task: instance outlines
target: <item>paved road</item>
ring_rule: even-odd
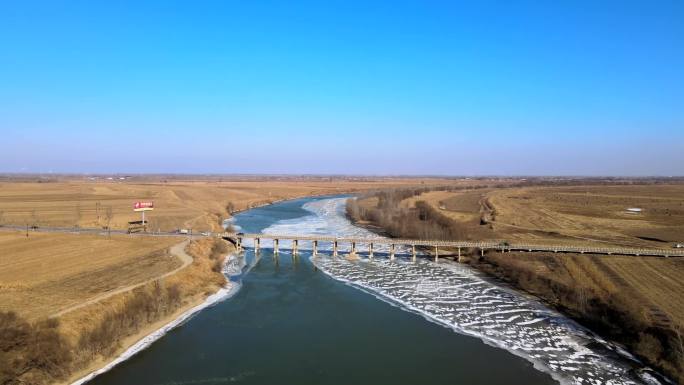
[[[38,227],[34,229],[29,228],[29,235],[34,232],[55,233],[89,234],[106,235],[109,233],[121,235],[140,236],[158,236],[169,237],[190,238],[190,234],[181,234],[177,232],[146,232],[132,233],[128,234],[126,230],[113,229],[109,231],[98,228],[86,228],[64,227]],[[19,231],[26,232],[26,227],[24,226],[10,225],[0,226],[0,231]],[[193,233],[192,238],[202,237],[201,233]]]

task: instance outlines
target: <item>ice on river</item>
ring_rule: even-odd
[[[316,266],[333,278],[373,293],[407,310],[421,314],[430,320],[451,328],[460,333],[478,337],[488,344],[499,347],[531,361],[537,369],[547,372],[562,383],[583,384],[622,384],[659,383],[648,369],[634,369],[640,366],[629,358],[619,354],[619,349],[595,336],[574,322],[547,308],[537,301],[491,281],[467,266],[445,261],[436,263],[421,258],[416,264],[400,257],[393,261],[383,258],[349,260],[343,257],[333,258],[329,255],[321,255],[312,259]],[[342,237],[378,238],[378,236],[365,229],[354,226],[344,216],[344,197],[311,201],[303,206],[311,215],[301,218],[280,221],[266,229],[263,233],[276,234],[336,235]],[[299,244],[300,250],[310,246],[306,241]],[[284,252],[287,245],[281,240],[281,247]],[[327,245],[320,243],[319,249],[324,250]],[[269,246],[262,241],[262,247]],[[376,252],[383,249],[375,247]]]

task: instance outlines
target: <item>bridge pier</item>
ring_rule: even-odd
[[[313,252],[313,256],[317,256],[318,252],[318,241],[316,240],[314,240],[312,244]]]
[[[484,257],[484,248],[480,248],[481,257]]]
[[[242,251],[242,238],[238,237],[236,241],[236,249],[238,252]]]
[[[278,239],[274,239],[274,255],[278,255],[279,251],[279,241]]]
[[[335,241],[333,241],[333,257],[337,257],[338,255],[338,243],[335,239]]]
[[[416,248],[415,244],[412,244],[412,262],[416,263]]]
[[[258,238],[255,238],[254,249],[255,249],[255,253],[257,253],[259,252],[260,244],[260,238],[256,237]]]
[[[395,246],[394,244],[390,244],[390,260],[394,260],[395,256]]]
[[[350,255],[355,255],[356,253],[356,242],[352,241],[351,244],[351,251]]]
[[[434,251],[435,251],[434,262],[438,263],[439,255],[438,248],[439,247],[435,246]]]
[[[292,251],[293,255],[297,255],[298,251],[298,240],[294,239],[292,245]]]
[[[460,264],[462,262],[461,253],[461,248],[459,248],[461,247],[457,248],[457,260]]]
[[[373,242],[369,243],[369,259],[371,259],[372,261],[373,255],[373,243],[371,243]]]

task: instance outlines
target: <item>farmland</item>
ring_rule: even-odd
[[[670,247],[672,243],[682,241],[681,237],[684,233],[684,185],[643,185],[639,186],[590,186],[501,190],[490,193],[489,198],[496,211],[495,229],[520,237],[532,231],[543,232],[548,235],[554,234],[558,238],[589,240],[620,245],[660,247]],[[641,212],[628,212],[626,208],[640,208]]]
[[[72,226],[125,229],[130,221],[140,220],[140,214],[132,211],[133,202],[141,200],[154,202],[156,210],[146,215],[150,229],[166,231],[182,228],[190,228],[199,231],[220,229],[220,221],[230,216],[231,212],[286,199],[305,196],[330,194],[391,187],[411,186],[420,183],[428,185],[454,184],[459,182],[453,180],[431,179],[424,180],[393,178],[370,179],[362,178],[222,178],[206,178],[196,177],[191,179],[152,177],[139,177],[124,181],[103,179],[93,180],[81,177],[65,177],[57,179],[37,180],[0,181],[0,225],[5,224],[68,227]]]
[[[527,242],[558,243],[594,243],[604,245],[647,247],[671,247],[673,243],[683,241],[684,227],[684,184],[668,185],[624,185],[541,187],[488,188],[462,191],[429,191],[402,201],[401,206],[408,208],[415,207],[415,202],[422,201],[458,223],[468,226],[470,236],[481,239],[504,239]],[[640,212],[628,212],[626,208],[640,208]]]
[[[111,238],[94,235],[31,233],[28,238],[21,232],[0,232],[0,311],[13,311],[30,320],[45,318],[63,309],[124,286],[132,285],[163,274],[180,266],[181,261],[169,254],[168,248],[180,241],[174,238],[156,237],[133,237],[113,234]]]

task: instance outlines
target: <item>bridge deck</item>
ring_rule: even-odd
[[[243,234],[223,233],[221,237],[237,239],[266,239],[329,242],[365,244],[406,245],[420,247],[468,248],[504,250],[508,251],[512,250],[581,253],[642,256],[684,257],[684,250],[672,249],[652,249],[642,248],[579,246],[563,245],[545,245],[525,243],[506,243],[502,241],[455,241],[377,238],[357,238],[322,236],[247,233]]]

